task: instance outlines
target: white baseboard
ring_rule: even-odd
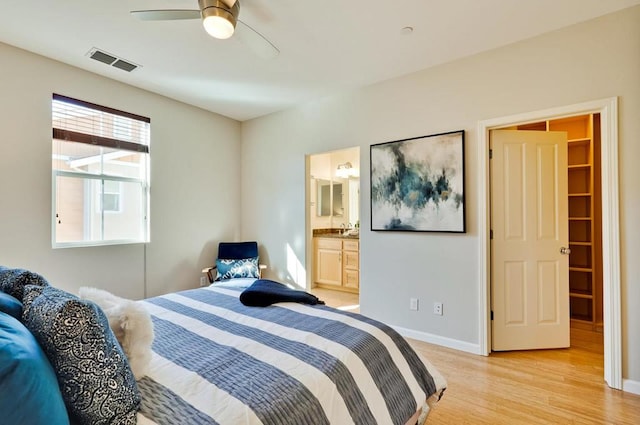
[[[623,379],[623,385],[622,387],[623,391],[631,393],[640,395],[640,381],[636,381],[627,379]]]
[[[479,345],[441,336],[400,327],[396,326],[390,326],[403,336],[425,342],[474,354],[482,355]]]

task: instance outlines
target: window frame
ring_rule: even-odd
[[[148,243],[150,239],[149,201],[150,175],[150,128],[147,126],[147,144],[137,143],[62,129],[55,127],[52,121],[52,140],[57,139],[63,141],[88,144],[120,150],[145,154],[141,159],[144,163],[145,176],[138,178],[106,174],[102,168],[99,173],[73,171],[54,169],[52,164],[52,208],[51,219],[52,229],[51,233],[52,243],[52,248],[66,248]],[[58,177],[80,179],[84,182],[91,180],[101,181],[104,189],[104,181],[111,181],[118,182],[120,186],[120,194],[119,207],[122,212],[122,183],[131,183],[140,185],[141,195],[141,212],[139,216],[141,238],[119,239],[104,239],[105,227],[105,214],[117,214],[119,211],[106,211],[101,207],[105,204],[102,198],[99,210],[101,220],[100,227],[101,240],[82,240],[66,242],[57,242],[58,204]],[[150,125],[150,119],[137,115],[56,94],[54,93],[52,99],[52,115],[54,108],[54,101],[60,101],[113,115],[115,119],[126,119],[140,121]],[[85,207],[84,212],[86,217],[87,211]],[[52,153],[52,159],[56,155]],[[90,204],[94,200],[89,200]],[[84,218],[83,223],[87,223]]]

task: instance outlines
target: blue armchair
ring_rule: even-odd
[[[248,241],[246,242],[220,242],[218,248],[218,256],[216,260],[216,264],[201,271],[207,275],[207,277],[210,283],[221,280],[226,280],[241,277],[251,277],[260,278],[263,270],[268,267],[263,264],[259,264],[258,243],[254,241]]]

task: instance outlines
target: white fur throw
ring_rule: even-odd
[[[89,300],[94,302],[103,310],[109,321],[110,327],[115,335],[129,361],[130,368],[137,380],[146,375],[148,365],[151,359],[151,347],[154,336],[153,325],[149,313],[140,303],[119,297],[101,289],[86,287],[80,287],[79,292],[80,298]]]

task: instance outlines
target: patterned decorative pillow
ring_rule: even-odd
[[[69,293],[50,286],[44,287],[30,285],[25,287],[23,302],[24,306],[23,322],[35,337],[50,361],[56,373],[61,392],[70,416],[82,425],[113,424],[135,424],[137,411],[140,405],[140,396],[135,379],[122,350],[109,326],[108,320],[100,308],[93,302],[80,299]]]
[[[217,276],[216,281],[238,278],[260,278],[258,262],[258,257],[252,257],[254,258],[240,259],[217,259],[216,262]]]
[[[24,288],[27,285],[49,286],[49,282],[42,276],[36,273],[23,269],[8,268],[0,265],[0,291],[4,292],[14,297],[19,301],[22,301]]]
[[[80,298],[94,302],[100,307],[107,317],[110,327],[128,359],[129,365],[136,379],[140,380],[146,374],[152,358],[152,345],[154,337],[153,323],[150,314],[142,303],[119,297],[105,290],[88,287],[82,287],[77,291]]]

